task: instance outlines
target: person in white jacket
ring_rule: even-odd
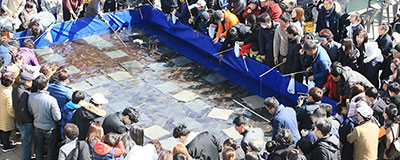
[[[1,6],[3,10],[7,12],[10,17],[9,17],[12,22],[14,29],[15,30],[19,28],[21,24],[21,21],[18,16],[21,14],[25,7],[26,1],[27,0],[2,0]]]
[[[364,44],[365,48],[365,50],[363,62],[364,67],[363,68],[364,71],[363,74],[376,88],[379,88],[379,79],[378,79],[380,64],[383,62],[384,58],[381,53],[381,51],[378,47],[378,46],[377,42],[368,42]]]

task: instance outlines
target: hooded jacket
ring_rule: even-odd
[[[122,134],[127,132],[128,130],[128,129],[125,125],[123,121],[122,113],[118,112],[111,114],[106,117],[105,118],[103,122],[102,126],[104,130],[104,133],[105,135],[111,132],[113,133]]]
[[[12,91],[12,101],[13,107],[15,114],[14,121],[19,125],[21,125],[29,123],[33,123],[33,116],[29,113],[28,106],[28,99],[30,92],[29,92],[27,87],[22,83],[19,83],[16,88],[15,87]]]
[[[105,143],[100,141],[101,140],[97,140],[94,145],[93,151],[97,154],[101,156],[104,156],[111,152],[115,147],[109,145]],[[123,144],[122,141],[119,141],[114,152],[113,157],[118,157],[123,156],[124,152],[125,154],[125,149]]]
[[[339,160],[340,158],[340,151],[339,149],[340,143],[339,139],[335,136],[331,134],[328,135],[320,139],[315,143],[314,144],[314,148],[311,155],[311,160]]]
[[[103,110],[87,102],[82,102],[82,101],[78,104],[82,107],[78,109],[77,109],[73,115],[71,121],[71,123],[73,123],[77,125],[79,129],[79,135],[78,139],[80,140],[84,140],[86,138],[88,131],[88,129],[90,125],[92,122],[96,122],[102,124],[103,120],[103,118],[106,114],[107,113]]]
[[[221,149],[220,145],[217,139],[212,135],[207,132],[200,133],[194,132],[190,132],[184,143],[191,157],[195,159],[206,160],[219,160],[220,158],[219,153]]]
[[[65,140],[65,138],[63,134],[64,132],[64,127],[66,124],[71,122],[71,119],[74,113],[80,106],[77,104],[75,104],[71,101],[70,101],[61,108],[62,119],[61,120],[61,136],[62,140]]]
[[[372,87],[374,87],[372,83],[370,83],[368,79],[358,72],[353,70],[350,67],[346,66],[345,66],[341,68],[343,68],[343,72],[342,72],[340,81],[336,84],[338,84],[339,94],[342,96],[350,97],[350,89],[352,85],[356,84],[360,84],[367,88]]]

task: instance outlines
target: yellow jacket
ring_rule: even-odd
[[[0,85],[0,130],[5,131],[10,131],[14,129],[15,129],[14,116],[14,112],[12,104],[12,87],[6,87],[2,85]]]
[[[347,139],[349,143],[354,143],[354,151],[353,156],[354,160],[375,160],[377,159],[378,151],[378,143],[379,129],[377,125],[369,121],[361,125],[356,127],[353,132],[347,135]]]

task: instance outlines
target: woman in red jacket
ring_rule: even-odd
[[[261,9],[259,5],[259,1],[257,0],[250,0],[249,3],[246,8],[242,15],[243,19],[246,19],[248,15],[253,14],[257,17],[261,14]]]

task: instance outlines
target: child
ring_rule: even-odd
[[[114,133],[109,133],[105,136],[104,141],[105,142],[102,142],[99,140],[96,141],[94,145],[93,151],[93,155],[94,159],[105,159],[105,158],[118,160],[119,159],[124,159],[123,154],[125,153],[125,149],[123,144],[118,134]]]
[[[67,139],[66,143],[60,148],[58,160],[80,159],[85,160],[90,160],[90,151],[89,147],[87,143],[83,141],[78,141],[77,138],[79,134],[79,129],[76,125],[72,123],[69,123],[65,125],[64,130],[64,134]]]
[[[70,101],[61,108],[62,117],[61,124],[61,136],[62,140],[65,140],[66,137],[64,137],[64,131],[63,129],[66,124],[71,122],[71,120],[72,116],[76,109],[77,109],[80,107],[79,102],[85,99],[85,95],[82,91],[76,90],[72,95],[72,100]]]

